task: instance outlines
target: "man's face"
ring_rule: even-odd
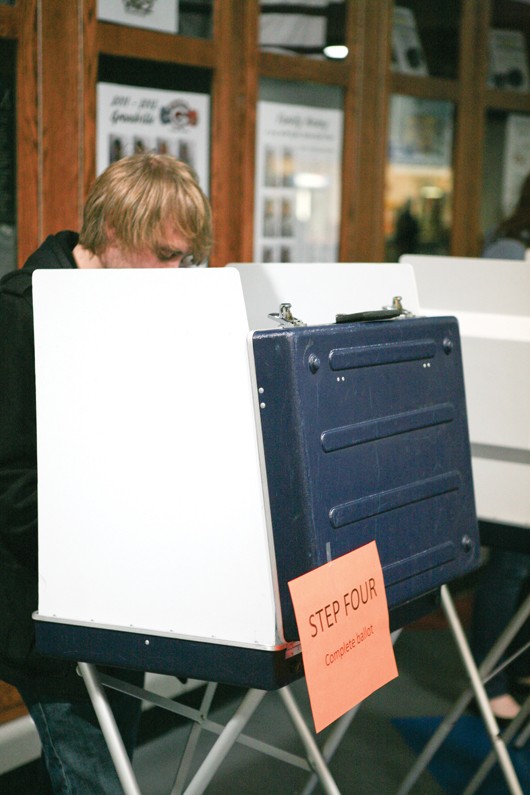
[[[99,260],[103,268],[178,268],[184,259],[189,258],[191,252],[189,241],[178,232],[165,234],[160,242],[154,249],[146,248],[142,250],[130,252],[122,248],[119,243],[110,236],[108,245],[99,256]]]

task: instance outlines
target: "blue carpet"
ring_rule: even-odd
[[[455,725],[443,744],[431,761],[428,769],[431,774],[448,795],[460,795],[467,784],[491,749],[491,744],[481,719],[471,715],[463,715]],[[419,754],[442,720],[438,717],[396,719],[392,721],[406,742],[415,753]],[[510,748],[510,755],[523,791],[530,793],[530,746],[528,743],[522,750]],[[504,795],[508,790],[502,773],[497,762],[478,791],[478,795]]]

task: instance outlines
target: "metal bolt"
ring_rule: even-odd
[[[309,367],[310,370],[313,374],[317,372],[320,367],[321,363],[319,358],[315,354],[311,354],[308,359]]]

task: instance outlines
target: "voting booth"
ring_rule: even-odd
[[[530,553],[530,265],[526,261],[419,255],[403,255],[400,260],[414,268],[422,315],[431,316],[448,313],[458,318],[461,337],[476,505],[482,544],[486,546]],[[524,728],[530,714],[530,698],[526,702],[501,738],[487,699],[481,695],[480,685],[496,667],[520,629],[530,617],[530,597],[526,597],[478,669],[470,653],[462,655],[471,685],[455,704],[432,737],[399,789],[398,795],[408,793],[474,695],[493,745],[490,751],[465,789],[469,795],[478,790],[495,761],[499,762],[510,794],[519,795],[523,792],[504,744],[516,739],[516,746],[522,747],[530,735],[530,723]],[[465,651],[464,632],[459,633],[459,621],[453,605],[448,602],[449,618],[459,646]],[[443,598],[449,599],[448,592],[442,592]]]
[[[504,525],[503,533],[514,537],[518,534],[524,549],[530,528],[530,266],[526,261],[414,255],[404,255],[401,259],[414,267],[422,314],[427,315],[451,314],[458,318],[462,341],[464,369],[477,513],[487,533],[490,525]],[[494,541],[493,532],[488,532],[489,539]]]
[[[42,652],[88,663],[104,663],[266,690],[281,688],[303,674],[299,635],[288,589],[288,581],[375,540],[381,559],[389,608],[399,625],[417,601],[477,566],[479,555],[458,322],[452,317],[420,318],[414,275],[409,265],[243,265],[221,269],[38,271],[33,276],[39,484],[39,608],[35,617],[38,647]]]

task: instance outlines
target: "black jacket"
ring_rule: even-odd
[[[35,380],[32,291],[32,272],[38,268],[76,268],[72,252],[79,238],[71,231],[49,236],[28,260],[22,269],[5,275],[0,282],[0,678],[20,688],[36,686],[50,693],[73,694],[79,691],[81,685],[73,664],[40,656],[35,648],[32,614],[37,608],[37,480]]]

